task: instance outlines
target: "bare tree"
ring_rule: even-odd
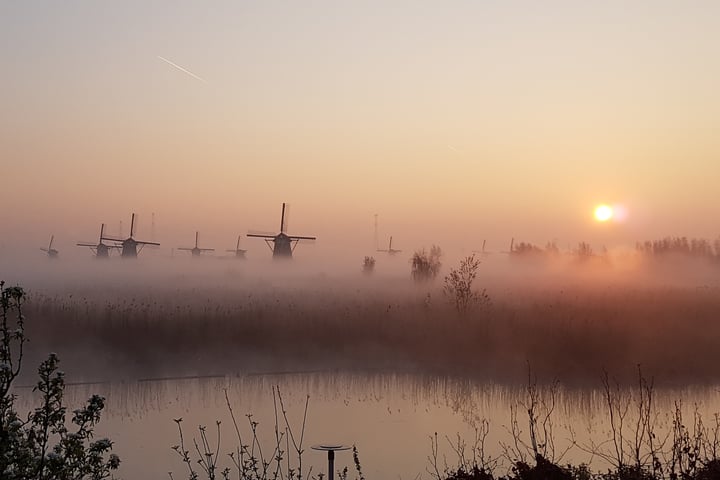
[[[459,268],[451,270],[444,280],[444,293],[454,305],[457,311],[462,314],[476,306],[489,303],[489,297],[484,289],[478,291],[473,289],[473,282],[475,281],[481,261],[473,254],[461,260]]]

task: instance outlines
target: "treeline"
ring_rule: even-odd
[[[529,242],[524,242],[512,243],[509,253],[512,257],[520,258],[539,257],[556,257],[563,253],[554,241],[546,244],[544,248],[538,246]],[[579,260],[585,260],[594,257],[598,257],[603,258],[607,256],[607,249],[603,247],[600,253],[596,253],[588,242],[579,242],[576,248],[567,251],[566,254],[574,257]]]
[[[681,237],[666,237],[660,240],[640,242],[636,243],[636,251],[644,255],[660,257],[670,255],[679,255],[718,260],[720,259],[720,237],[713,242],[704,239]]]
[[[658,258],[673,256],[680,257],[680,256],[707,259],[720,262],[720,237],[713,241],[701,238],[690,238],[684,237],[667,237],[652,241],[636,242],[635,250],[640,256]],[[515,258],[549,258],[561,255],[572,256],[579,260],[584,260],[592,258],[607,258],[608,252],[605,247],[596,252],[588,242],[579,242],[576,247],[562,252],[555,242],[548,242],[544,248],[529,242],[512,242],[510,252],[504,252]]]

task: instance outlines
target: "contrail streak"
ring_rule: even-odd
[[[186,69],[161,56],[158,56],[159,59],[187,74],[198,80],[202,81],[202,82],[207,84],[207,81],[197,75]]]

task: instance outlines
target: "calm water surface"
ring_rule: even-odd
[[[175,479],[187,478],[186,468],[171,447],[179,443],[178,428],[173,419],[181,418],[186,440],[192,451],[191,437],[198,437],[198,425],[207,425],[214,448],[216,439],[215,421],[221,421],[220,467],[232,466],[227,454],[235,449],[238,443],[225,398],[226,391],[246,444],[251,437],[247,414],[253,414],[266,455],[273,447],[275,416],[273,404],[273,386],[278,387],[283,397],[291,426],[299,435],[306,399],[309,395],[303,459],[305,473],[311,466],[313,475],[326,470],[326,454],[311,450],[309,446],[319,443],[357,444],[364,475],[370,479],[399,479],[429,478],[430,437],[437,432],[440,446],[439,462],[454,463],[457,458],[445,437],[456,439],[458,434],[470,443],[474,437],[474,426],[486,418],[491,424],[486,442],[486,451],[493,456],[502,456],[502,443],[508,444],[512,438],[508,431],[514,407],[518,412],[518,425],[527,437],[526,392],[524,388],[406,375],[304,373],[233,377],[164,379],[122,383],[104,383],[68,386],[65,399],[70,410],[76,408],[94,392],[107,398],[105,413],[96,434],[111,437],[122,460],[119,476],[126,479],[160,479],[172,472]],[[597,444],[608,437],[608,425],[602,390],[558,390],[552,418],[557,456],[569,445],[572,430],[578,443],[588,444],[590,435]],[[670,426],[674,401],[681,401],[687,417],[695,406],[708,423],[720,409],[720,389],[716,387],[699,387],[679,390],[656,390],[657,428],[666,431]],[[603,468],[603,463],[574,447],[562,459],[567,462],[591,461],[594,468]],[[350,477],[355,479],[351,452],[337,453],[336,467],[350,466]],[[32,408],[29,389],[20,389],[20,410]],[[545,387],[543,398],[549,400],[551,392]]]

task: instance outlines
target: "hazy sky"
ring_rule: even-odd
[[[138,237],[149,237],[151,213],[155,212],[157,236],[167,247],[191,244],[196,228],[216,248],[231,248],[237,235],[251,229],[276,230],[282,201],[292,203],[290,233],[319,235],[318,247],[337,248],[343,242],[373,249],[373,214],[379,214],[381,239],[394,234],[397,247],[409,249],[436,242],[449,248],[478,248],[485,237],[493,250],[505,249],[510,237],[540,243],[556,238],[563,245],[586,239],[595,245],[632,245],[635,240],[667,235],[718,237],[720,226],[720,1],[548,1],[285,1],[0,2],[0,200],[1,244],[42,246],[52,232],[66,249],[79,240],[93,240],[102,221],[116,231],[134,210],[142,216]],[[626,221],[600,225],[592,220],[592,209],[600,202],[623,205],[629,212]],[[160,57],[187,69],[203,81],[171,65]]]

